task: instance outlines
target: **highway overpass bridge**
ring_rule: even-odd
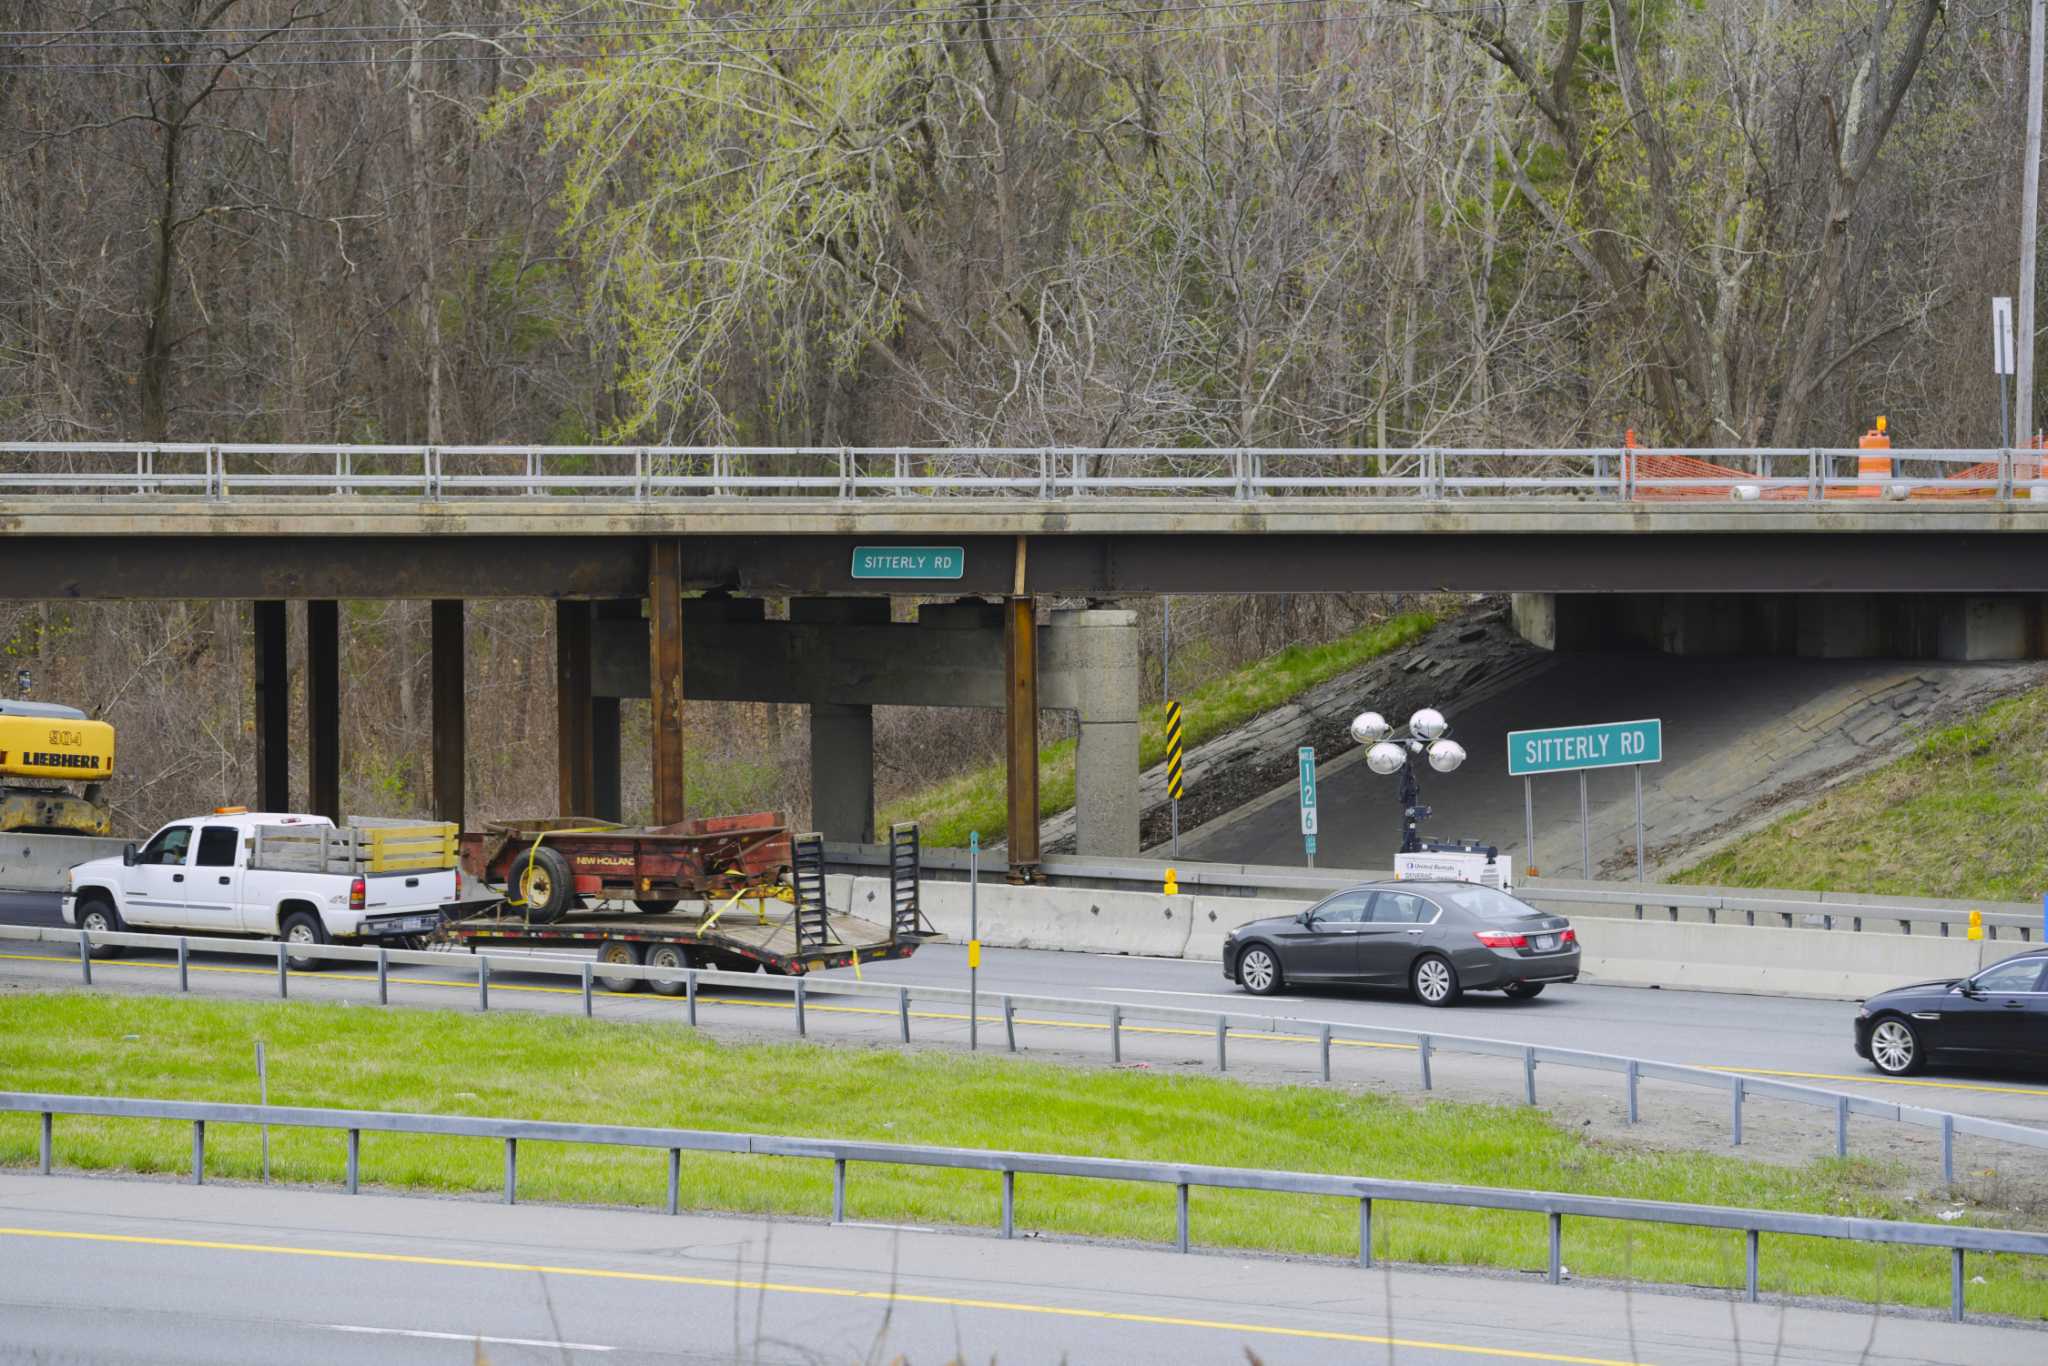
[[[1136,629],[1130,613],[1078,612],[1038,622],[1034,599],[1204,593],[1452,590],[1515,593],[1527,633],[1566,647],[1619,618],[1648,643],[1684,650],[1790,647],[1820,654],[1924,649],[1963,658],[2041,651],[2040,595],[2048,595],[2048,483],[2037,451],[1792,450],[1005,450],[74,445],[0,445],[0,574],[16,599],[248,598],[256,603],[259,804],[286,808],[285,610],[302,600],[308,620],[310,810],[339,807],[339,615],[344,597],[433,600],[436,813],[462,819],[462,604],[470,598],[537,597],[557,602],[560,784],[564,814],[618,815],[618,698],[652,696],[655,820],[681,819],[684,698],[795,701],[812,705],[817,825],[839,840],[871,836],[873,704],[1001,705],[1009,719],[1011,858],[1021,872],[1037,862],[1035,733],[1041,705],[1080,713],[1082,852],[1132,853],[1136,840]],[[958,554],[902,577],[857,574],[857,550],[938,546]],[[891,624],[888,594],[966,599]],[[1633,598],[1634,614],[1584,610],[1595,598]],[[790,620],[768,621],[761,599],[792,597]],[[1871,605],[1897,594],[1919,595],[1904,617]],[[738,671],[731,659],[777,662]]]

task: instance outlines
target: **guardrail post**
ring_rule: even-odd
[[[1909,920],[1903,919],[1898,922],[1900,927],[1900,933],[1904,935],[1910,935],[1912,932],[1911,928],[1912,922]]]
[[[900,1038],[902,1043],[907,1044],[911,1041],[910,1028],[909,991],[907,987],[898,987],[898,1013]]]
[[[1431,1049],[1431,1040],[1429,1034],[1420,1034],[1418,1038],[1418,1052],[1422,1088],[1426,1091],[1432,1089],[1431,1065],[1430,1061]]]
[[[1755,912],[1753,908],[1745,912],[1747,925],[1751,927],[1755,927]]]
[[[1320,1070],[1321,1082],[1328,1083],[1332,1080],[1331,1061],[1332,1037],[1331,1027],[1326,1023],[1319,1028]]]
[[[193,1123],[192,1146],[192,1185],[202,1185],[204,1180],[204,1143],[205,1121],[196,1119]]]
[[[834,1159],[833,1194],[832,1223],[839,1224],[845,1222],[846,1164],[845,1158]]]
[[[1861,932],[1863,928],[1863,921],[1861,916],[1854,916],[1852,919],[1852,929],[1856,932]]]
[[[1113,1063],[1120,1063],[1121,1059],[1120,1037],[1121,1033],[1121,1011],[1119,1005],[1112,1004],[1110,1014],[1109,1030],[1111,1059]]]
[[[43,1111],[40,1116],[39,1173],[46,1176],[52,1174],[53,1166],[53,1112]]]
[[[1015,1172],[1004,1169],[1001,1173],[1001,1237],[1008,1239],[1014,1237],[1014,1210]]]
[[[1176,1250],[1182,1254],[1190,1251],[1189,1223],[1189,1185],[1181,1182],[1177,1187],[1177,1229]]]
[[[1632,1126],[1639,1121],[1638,1093],[1640,1072],[1639,1061],[1631,1058],[1626,1063],[1627,1101],[1627,1124]]]
[[[1846,1095],[1838,1095],[1835,1102],[1836,1118],[1836,1153],[1838,1157],[1846,1157],[1848,1152],[1848,1135],[1850,1098]]]
[[[276,970],[278,993],[279,999],[286,999],[288,995],[288,951],[285,941],[280,940],[277,945]]]
[[[1668,918],[1671,923],[1678,923],[1680,908],[1675,905],[1668,907]]]
[[[1945,919],[1938,922],[1938,931],[1940,937],[1949,937],[1949,923]]]
[[[686,986],[687,1022],[692,1028],[698,1025],[698,972],[694,968],[687,971],[685,980]]]
[[[1740,1146],[1742,1142],[1743,1105],[1745,1092],[1745,1084],[1742,1076],[1731,1077],[1731,1114],[1732,1146]]]
[[[1644,908],[1642,904],[1637,904],[1634,909],[1636,919],[1640,920],[1644,919]]]
[[[1965,1312],[1965,1252],[1960,1246],[1951,1249],[1952,1258],[1951,1267],[1951,1320],[1955,1322],[1963,1322]]]
[[[88,986],[92,985],[92,977],[89,932],[81,928],[79,932],[79,956],[83,984]]]
[[[1547,1214],[1548,1232],[1548,1257],[1547,1278],[1549,1283],[1555,1285],[1561,1283],[1562,1266],[1561,1255],[1561,1214],[1553,1211]]]
[[[794,1009],[796,1030],[801,1037],[807,1034],[805,1007],[806,995],[806,979],[802,976],[798,976],[795,983],[794,994]]]
[[[1941,1152],[1942,1172],[1944,1184],[1951,1187],[1954,1185],[1954,1116],[1945,1112],[1942,1116],[1941,1131]]]
[[[1227,1054],[1226,1043],[1228,1024],[1225,1018],[1219,1017],[1216,1024],[1216,1053],[1219,1072],[1227,1070]]]
[[[377,983],[379,1004],[386,1007],[389,1003],[388,980],[389,962],[388,949],[380,945],[377,951]]]
[[[188,969],[189,947],[187,937],[180,936],[177,943],[178,988],[181,993],[189,992],[189,973]]]
[[[1536,1061],[1534,1046],[1525,1046],[1523,1053],[1525,1080],[1525,1095],[1527,1104],[1533,1106],[1537,1104],[1535,1083]]]
[[[1008,1052],[1017,1052],[1014,1023],[1014,1008],[1012,998],[1006,995],[1002,999],[1002,1009],[1008,1048]]]
[[[592,1018],[594,1013],[593,984],[593,963],[586,961],[581,965],[580,978],[580,987],[582,1011],[586,1019]]]
[[[680,1187],[680,1149],[671,1147],[668,1151],[667,1210],[670,1215],[677,1215],[679,1211]]]
[[[1372,1201],[1370,1197],[1362,1197],[1360,1201],[1359,1223],[1360,1241],[1359,1263],[1362,1268],[1369,1268],[1373,1265],[1372,1242]]]
[[[480,1011],[487,1012],[489,1008],[489,989],[490,967],[487,955],[479,954],[476,959],[478,970],[478,1003]]]
[[[1746,1294],[1747,1302],[1756,1303],[1759,1298],[1759,1267],[1760,1233],[1758,1229],[1745,1230]]]
[[[510,1206],[516,1202],[516,1188],[517,1138],[505,1138],[505,1171],[503,1203]]]

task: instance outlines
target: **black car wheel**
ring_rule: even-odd
[[[1535,998],[1542,993],[1546,984],[1540,983],[1517,982],[1508,984],[1503,990],[1505,995],[1512,999],[1523,1000]]]
[[[98,895],[80,902],[76,920],[80,928],[94,935],[126,931],[127,927],[113,904]],[[119,957],[125,950],[119,945],[96,945],[89,950],[90,957],[104,959]]]
[[[1881,1019],[1872,1028],[1869,1043],[1871,1060],[1878,1069],[1888,1075],[1903,1076],[1920,1071],[1924,1061],[1924,1054],[1917,1033],[1911,1024],[1903,1018],[1893,1016]]]
[[[1254,994],[1271,995],[1280,990],[1282,985],[1282,972],[1273,951],[1264,944],[1254,944],[1243,951],[1238,964],[1238,980],[1245,989]]]
[[[1427,954],[1417,961],[1411,972],[1411,990],[1416,999],[1426,1006],[1445,1007],[1455,1004],[1462,992],[1456,970],[1449,960],[1437,954]]]
[[[308,912],[295,912],[285,917],[281,926],[280,939],[290,947],[326,945],[331,941],[318,915]],[[317,971],[325,967],[328,960],[297,952],[291,952],[288,947],[287,958],[291,970],[303,972]]]

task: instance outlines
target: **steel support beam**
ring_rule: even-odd
[[[1036,876],[1040,859],[1038,745],[1038,640],[1033,599],[1027,595],[1008,598],[1005,607],[1006,763],[1007,785],[1007,843],[1011,882],[1029,882]]]
[[[340,792],[340,710],[339,677],[340,630],[339,603],[332,600],[316,600],[306,603],[307,640],[308,756],[308,812],[339,822],[342,818]]]
[[[592,603],[559,600],[556,604],[556,658],[558,776],[558,809],[561,816],[594,816],[591,673]]]
[[[291,811],[289,780],[291,744],[289,732],[290,686],[287,640],[287,604],[281,600],[260,600],[253,603],[255,736],[256,740],[256,809],[272,812]]]
[[[603,821],[621,822],[623,807],[621,760],[621,719],[619,698],[593,697],[591,705],[591,749],[592,793],[591,814]]]
[[[431,606],[432,771],[434,818],[461,826],[465,822],[466,804],[465,603],[461,599],[436,599]]]
[[[672,824],[686,818],[682,623],[683,547],[679,538],[661,538],[648,542],[649,637],[651,698],[650,739],[652,778],[652,822],[656,825]]]

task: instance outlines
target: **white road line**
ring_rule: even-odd
[[[610,1352],[618,1349],[613,1346],[545,1340],[487,1336],[471,1334],[363,1326],[330,1324],[321,1326],[331,1331],[349,1333],[451,1341],[589,1352]]]
[[[1255,1001],[1262,1002],[1296,1004],[1311,1004],[1307,998],[1292,998],[1275,996],[1256,997],[1246,993],[1219,993],[1119,987],[1105,987],[1091,989],[1124,994],[1143,994],[1164,995],[1238,1001],[1242,1003]]]

